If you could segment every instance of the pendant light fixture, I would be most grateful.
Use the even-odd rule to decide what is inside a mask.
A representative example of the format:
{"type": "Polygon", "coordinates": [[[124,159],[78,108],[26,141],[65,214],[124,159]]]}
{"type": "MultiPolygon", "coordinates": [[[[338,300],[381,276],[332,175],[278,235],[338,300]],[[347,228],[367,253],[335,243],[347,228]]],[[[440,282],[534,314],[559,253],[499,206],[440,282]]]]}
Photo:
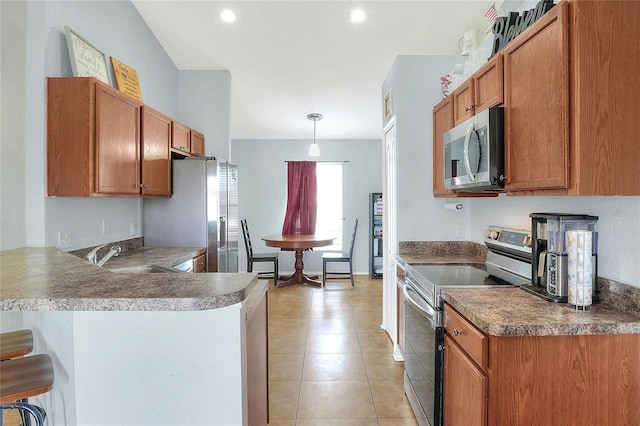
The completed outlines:
{"type": "Polygon", "coordinates": [[[316,122],[323,118],[322,114],[316,113],[311,113],[307,115],[308,119],[314,122],[314,126],[313,141],[309,148],[308,155],[312,157],[316,157],[320,155],[319,147],[316,141],[316,122]]]}

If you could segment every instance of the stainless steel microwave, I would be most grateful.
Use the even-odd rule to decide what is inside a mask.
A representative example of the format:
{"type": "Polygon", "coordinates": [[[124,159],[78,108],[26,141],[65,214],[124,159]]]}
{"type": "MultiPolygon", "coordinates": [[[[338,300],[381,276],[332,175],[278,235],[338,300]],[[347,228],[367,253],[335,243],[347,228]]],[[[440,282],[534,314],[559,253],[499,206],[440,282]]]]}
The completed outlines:
{"type": "Polygon", "coordinates": [[[492,107],[482,111],[445,133],[444,138],[444,180],[446,189],[462,190],[466,192],[499,191],[504,187],[504,113],[502,107],[492,107]]]}

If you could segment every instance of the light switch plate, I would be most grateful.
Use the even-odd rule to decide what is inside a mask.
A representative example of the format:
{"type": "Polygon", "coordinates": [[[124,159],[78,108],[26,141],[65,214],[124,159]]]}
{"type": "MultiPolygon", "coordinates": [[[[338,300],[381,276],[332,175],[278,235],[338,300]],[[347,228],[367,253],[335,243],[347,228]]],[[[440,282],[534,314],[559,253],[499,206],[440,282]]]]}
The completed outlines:
{"type": "Polygon", "coordinates": [[[103,219],[103,234],[109,234],[110,232],[110,220],[108,219],[103,219]]]}
{"type": "Polygon", "coordinates": [[[458,238],[464,238],[465,234],[464,228],[464,224],[460,223],[457,223],[455,226],[455,237],[458,238]]]}
{"type": "Polygon", "coordinates": [[[71,232],[69,231],[59,231],[58,234],[58,247],[62,249],[63,248],[70,248],[71,246],[71,232]]]}

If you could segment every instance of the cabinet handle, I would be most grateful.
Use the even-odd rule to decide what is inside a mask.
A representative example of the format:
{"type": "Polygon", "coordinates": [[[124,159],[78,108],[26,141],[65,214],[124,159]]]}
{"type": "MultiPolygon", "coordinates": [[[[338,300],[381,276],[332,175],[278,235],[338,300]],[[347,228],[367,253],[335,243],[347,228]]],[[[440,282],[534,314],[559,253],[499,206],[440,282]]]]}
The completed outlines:
{"type": "Polygon", "coordinates": [[[461,332],[457,329],[454,328],[453,333],[454,336],[457,336],[461,334],[461,332]]]}

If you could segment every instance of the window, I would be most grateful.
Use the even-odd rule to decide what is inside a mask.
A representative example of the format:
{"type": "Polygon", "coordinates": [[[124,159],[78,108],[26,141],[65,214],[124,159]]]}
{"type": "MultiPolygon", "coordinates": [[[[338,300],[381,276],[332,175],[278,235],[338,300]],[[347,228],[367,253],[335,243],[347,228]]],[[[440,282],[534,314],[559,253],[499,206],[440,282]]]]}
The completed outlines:
{"type": "Polygon", "coordinates": [[[320,251],[342,251],[342,230],[343,224],[342,201],[342,163],[324,163],[318,162],[316,165],[317,187],[317,206],[316,229],[316,234],[327,234],[335,237],[333,245],[314,249],[320,251]]]}

